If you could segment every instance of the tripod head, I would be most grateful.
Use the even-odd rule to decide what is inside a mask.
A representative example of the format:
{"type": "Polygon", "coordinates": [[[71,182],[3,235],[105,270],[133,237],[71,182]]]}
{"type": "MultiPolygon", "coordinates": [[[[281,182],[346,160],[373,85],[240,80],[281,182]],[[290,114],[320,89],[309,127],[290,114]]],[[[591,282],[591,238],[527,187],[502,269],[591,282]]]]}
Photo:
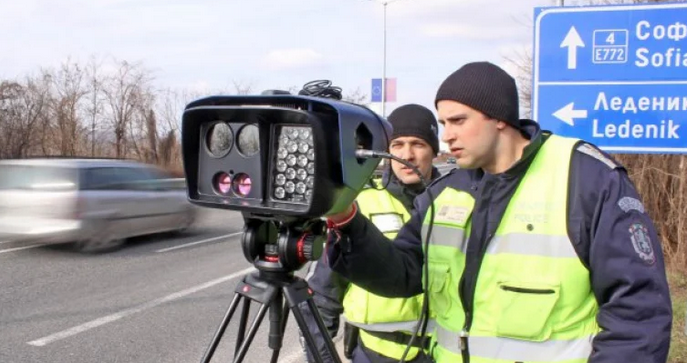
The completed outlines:
{"type": "MultiPolygon", "coordinates": [[[[246,275],[236,287],[234,297],[202,361],[204,363],[209,363],[227,326],[238,306],[240,299],[244,301],[240,320],[235,352],[234,363],[242,362],[257,331],[264,317],[269,309],[269,334],[268,345],[273,351],[271,362],[276,363],[279,355],[286,326],[288,310],[292,311],[311,351],[316,352],[315,336],[309,330],[308,321],[314,322],[319,333],[315,335],[322,338],[332,362],[341,363],[333,343],[312,298],[313,293],[305,280],[295,275],[294,271],[300,269],[309,261],[317,261],[321,256],[327,234],[327,226],[324,220],[317,218],[258,216],[254,214],[244,214],[244,227],[242,239],[242,247],[245,258],[255,266],[258,271],[246,275]],[[259,303],[260,307],[246,336],[246,327],[251,301],[259,303]],[[306,303],[302,312],[300,303],[306,303]]],[[[324,357],[318,355],[314,356],[317,363],[325,363],[324,357]]]]}
{"type": "Polygon", "coordinates": [[[258,218],[254,217],[244,217],[245,222],[243,231],[242,244],[244,257],[256,267],[259,271],[291,274],[302,267],[309,261],[317,261],[322,254],[327,232],[326,223],[320,219],[306,219],[294,218],[288,219],[258,218]]]}

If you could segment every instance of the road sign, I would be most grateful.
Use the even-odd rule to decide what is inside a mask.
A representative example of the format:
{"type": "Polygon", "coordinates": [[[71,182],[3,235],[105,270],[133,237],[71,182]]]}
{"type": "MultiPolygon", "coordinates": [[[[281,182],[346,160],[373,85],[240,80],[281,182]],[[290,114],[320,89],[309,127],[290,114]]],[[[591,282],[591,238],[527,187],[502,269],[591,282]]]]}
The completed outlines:
{"type": "Polygon", "coordinates": [[[605,151],[629,153],[687,153],[687,4],[670,4],[535,8],[535,26],[533,64],[533,90],[532,101],[533,117],[542,127],[560,135],[576,137],[592,142],[605,151]]]}

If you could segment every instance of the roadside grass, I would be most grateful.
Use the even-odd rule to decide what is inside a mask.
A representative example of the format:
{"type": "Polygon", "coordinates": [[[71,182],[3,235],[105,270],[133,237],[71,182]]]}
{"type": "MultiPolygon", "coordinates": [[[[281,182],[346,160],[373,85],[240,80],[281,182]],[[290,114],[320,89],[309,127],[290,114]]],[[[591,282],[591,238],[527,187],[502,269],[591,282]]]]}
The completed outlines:
{"type": "Polygon", "coordinates": [[[673,322],[671,338],[671,344],[668,363],[687,363],[687,334],[685,334],[685,318],[687,307],[687,275],[683,269],[676,269],[670,268],[668,271],[668,281],[670,286],[673,311],[673,322]]]}

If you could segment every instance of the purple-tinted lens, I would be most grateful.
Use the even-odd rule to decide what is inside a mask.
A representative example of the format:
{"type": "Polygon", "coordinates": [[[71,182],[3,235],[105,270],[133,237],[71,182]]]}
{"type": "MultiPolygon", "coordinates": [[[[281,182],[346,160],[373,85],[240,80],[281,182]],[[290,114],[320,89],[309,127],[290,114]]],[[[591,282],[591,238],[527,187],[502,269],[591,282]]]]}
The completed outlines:
{"type": "Polygon", "coordinates": [[[242,196],[246,196],[250,193],[252,184],[250,178],[247,174],[241,173],[234,178],[234,190],[238,195],[242,196]]]}
{"type": "Polygon", "coordinates": [[[231,177],[227,174],[222,172],[217,175],[216,180],[216,187],[217,191],[221,194],[225,194],[225,195],[229,193],[231,189],[231,177]]]}

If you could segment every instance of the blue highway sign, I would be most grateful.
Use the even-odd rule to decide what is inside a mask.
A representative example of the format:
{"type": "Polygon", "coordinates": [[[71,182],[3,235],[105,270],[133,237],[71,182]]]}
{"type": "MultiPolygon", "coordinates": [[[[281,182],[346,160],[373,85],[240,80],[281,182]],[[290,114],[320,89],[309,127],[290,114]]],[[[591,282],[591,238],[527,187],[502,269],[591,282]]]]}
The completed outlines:
{"type": "Polygon", "coordinates": [[[687,153],[687,4],[669,4],[541,8],[535,8],[535,30],[534,34],[532,116],[542,127],[560,135],[576,137],[589,141],[610,152],[636,153],[687,153]]]}

